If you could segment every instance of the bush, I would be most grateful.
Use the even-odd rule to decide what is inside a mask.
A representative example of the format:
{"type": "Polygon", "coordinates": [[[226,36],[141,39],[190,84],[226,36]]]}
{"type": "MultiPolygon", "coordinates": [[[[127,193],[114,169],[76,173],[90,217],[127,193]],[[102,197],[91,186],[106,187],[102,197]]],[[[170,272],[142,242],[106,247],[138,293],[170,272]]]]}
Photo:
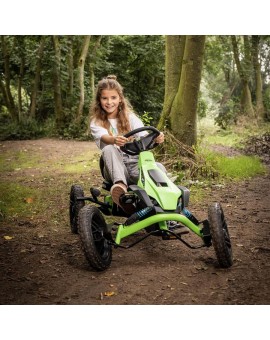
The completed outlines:
{"type": "Polygon", "coordinates": [[[236,123],[237,117],[239,110],[239,105],[233,99],[229,99],[224,105],[220,106],[217,117],[215,119],[215,123],[220,127],[225,130],[231,125],[231,124],[236,123]]]}
{"type": "Polygon", "coordinates": [[[44,127],[36,121],[31,119],[26,119],[22,121],[17,123],[13,122],[9,119],[2,116],[0,119],[0,140],[19,140],[34,139],[44,137],[45,135],[44,127]]]}

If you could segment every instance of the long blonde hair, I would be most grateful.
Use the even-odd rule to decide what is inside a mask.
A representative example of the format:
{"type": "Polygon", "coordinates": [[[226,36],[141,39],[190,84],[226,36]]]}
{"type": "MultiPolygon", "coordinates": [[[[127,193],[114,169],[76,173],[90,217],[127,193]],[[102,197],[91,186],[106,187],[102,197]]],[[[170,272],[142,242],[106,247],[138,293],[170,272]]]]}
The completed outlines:
{"type": "Polygon", "coordinates": [[[109,132],[110,123],[109,123],[106,112],[102,108],[100,100],[101,94],[103,90],[116,90],[121,100],[116,118],[117,118],[117,129],[119,133],[124,134],[130,131],[131,129],[128,116],[131,111],[132,111],[132,107],[129,102],[124,96],[123,92],[123,88],[117,80],[117,77],[114,75],[109,75],[99,81],[97,87],[96,86],[95,99],[92,104],[91,111],[90,116],[91,114],[91,120],[94,120],[96,124],[106,128],[109,132]]]}

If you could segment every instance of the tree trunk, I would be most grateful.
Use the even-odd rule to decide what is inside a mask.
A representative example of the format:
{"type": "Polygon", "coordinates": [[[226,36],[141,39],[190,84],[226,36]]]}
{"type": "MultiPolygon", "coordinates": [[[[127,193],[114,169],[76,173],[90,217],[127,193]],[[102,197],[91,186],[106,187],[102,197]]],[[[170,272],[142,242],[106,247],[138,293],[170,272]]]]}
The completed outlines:
{"type": "Polygon", "coordinates": [[[36,107],[38,91],[39,86],[40,82],[41,66],[41,62],[45,44],[45,36],[41,36],[40,44],[37,53],[36,65],[35,72],[35,77],[32,84],[31,98],[30,111],[30,116],[31,118],[35,118],[36,114],[36,107]]]}
{"type": "Polygon", "coordinates": [[[55,56],[53,72],[53,83],[54,93],[55,111],[56,123],[56,127],[58,131],[62,129],[64,125],[65,121],[64,120],[64,116],[62,106],[61,85],[61,76],[60,72],[61,60],[61,54],[59,40],[57,36],[53,36],[52,39],[55,52],[55,56]]]}
{"type": "Polygon", "coordinates": [[[250,89],[247,81],[243,80],[242,83],[242,87],[241,102],[241,106],[244,113],[251,117],[254,117],[254,111],[252,103],[252,99],[250,89]]]}
{"type": "Polygon", "coordinates": [[[252,36],[252,47],[253,65],[255,74],[256,92],[256,114],[258,119],[264,121],[266,118],[266,114],[263,102],[262,83],[261,71],[261,67],[259,59],[259,40],[260,40],[259,36],[255,35],[256,36],[252,36]]]}
{"type": "Polygon", "coordinates": [[[197,106],[201,77],[205,40],[205,36],[187,36],[186,38],[184,54],[182,63],[181,76],[178,90],[171,107],[170,116],[171,129],[175,137],[185,144],[191,146],[196,144],[197,138],[197,106]]]}
{"type": "Polygon", "coordinates": [[[89,107],[89,111],[91,108],[91,104],[94,97],[95,87],[95,78],[94,67],[96,56],[97,49],[99,48],[101,41],[102,37],[101,35],[97,37],[97,39],[95,45],[91,54],[91,59],[89,64],[90,82],[90,94],[89,107]]]}
{"type": "Polygon", "coordinates": [[[19,71],[18,88],[18,117],[19,121],[21,120],[22,112],[22,81],[24,74],[25,60],[24,55],[21,55],[20,72],[19,71]]]}
{"type": "Polygon", "coordinates": [[[72,106],[73,97],[74,85],[74,69],[73,62],[74,64],[73,49],[73,36],[70,36],[68,42],[68,54],[67,58],[68,70],[68,86],[67,97],[68,95],[67,101],[67,105],[70,110],[72,106]]]}
{"type": "Polygon", "coordinates": [[[1,36],[1,42],[3,54],[4,66],[4,78],[1,82],[1,89],[2,91],[5,104],[13,120],[17,122],[19,121],[19,118],[17,110],[14,101],[11,91],[10,84],[10,78],[9,59],[10,57],[8,49],[6,42],[6,38],[5,36],[1,36]]]}
{"type": "Polygon", "coordinates": [[[158,129],[164,129],[167,125],[170,130],[170,126],[168,126],[169,121],[168,120],[170,113],[172,104],[175,97],[178,89],[181,76],[182,62],[185,48],[186,36],[173,35],[175,36],[166,36],[165,41],[166,46],[165,63],[165,92],[163,108],[158,125],[158,129]]]}
{"type": "Polygon", "coordinates": [[[237,68],[242,84],[241,106],[242,108],[243,113],[251,117],[254,117],[254,111],[252,103],[251,95],[249,85],[248,86],[249,78],[249,74],[250,70],[248,66],[249,64],[247,61],[248,57],[247,55],[248,51],[247,46],[247,42],[245,39],[245,58],[246,62],[243,62],[243,65],[241,64],[239,54],[237,41],[235,36],[231,36],[231,38],[233,49],[234,57],[237,68]]]}
{"type": "Polygon", "coordinates": [[[85,36],[81,53],[79,60],[79,86],[80,90],[79,103],[77,111],[77,121],[80,121],[82,116],[84,104],[84,72],[85,60],[88,52],[90,40],[91,36],[87,35],[89,36],[85,36]]]}

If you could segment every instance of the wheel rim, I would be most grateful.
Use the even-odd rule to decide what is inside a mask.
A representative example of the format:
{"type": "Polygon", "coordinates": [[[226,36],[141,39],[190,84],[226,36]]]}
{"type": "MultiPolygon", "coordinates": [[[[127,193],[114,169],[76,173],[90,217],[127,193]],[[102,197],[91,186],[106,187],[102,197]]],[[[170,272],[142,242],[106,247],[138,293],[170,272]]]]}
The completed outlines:
{"type": "Polygon", "coordinates": [[[225,243],[227,247],[227,248],[231,249],[231,243],[227,230],[222,230],[224,231],[224,235],[225,243]]]}
{"type": "Polygon", "coordinates": [[[102,258],[106,258],[109,254],[108,244],[106,239],[105,239],[103,235],[103,231],[101,227],[100,226],[100,222],[97,217],[99,216],[94,216],[93,220],[92,221],[92,233],[95,246],[99,254],[102,258]]]}
{"type": "Polygon", "coordinates": [[[73,225],[75,222],[75,210],[74,201],[71,201],[70,206],[70,210],[71,224],[73,225]]]}
{"type": "Polygon", "coordinates": [[[228,231],[227,224],[225,220],[224,214],[223,211],[221,211],[222,225],[224,236],[225,243],[228,249],[229,248],[231,251],[231,243],[228,231]]]}

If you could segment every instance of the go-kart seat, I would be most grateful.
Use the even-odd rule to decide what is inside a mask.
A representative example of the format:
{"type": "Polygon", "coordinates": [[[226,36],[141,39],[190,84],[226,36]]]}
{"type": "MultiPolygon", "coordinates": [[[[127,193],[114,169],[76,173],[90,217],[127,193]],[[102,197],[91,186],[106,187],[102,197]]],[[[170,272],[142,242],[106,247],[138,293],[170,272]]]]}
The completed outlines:
{"type": "Polygon", "coordinates": [[[102,155],[100,156],[99,165],[100,169],[103,179],[102,188],[108,191],[110,191],[111,187],[112,187],[113,183],[106,180],[104,174],[104,161],[102,155]]]}

